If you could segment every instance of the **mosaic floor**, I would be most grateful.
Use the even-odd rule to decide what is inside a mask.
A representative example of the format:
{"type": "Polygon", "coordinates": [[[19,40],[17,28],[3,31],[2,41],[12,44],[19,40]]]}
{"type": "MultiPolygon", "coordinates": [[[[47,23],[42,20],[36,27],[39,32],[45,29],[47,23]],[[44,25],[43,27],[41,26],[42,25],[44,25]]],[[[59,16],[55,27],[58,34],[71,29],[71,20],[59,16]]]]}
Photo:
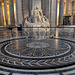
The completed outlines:
{"type": "MultiPolygon", "coordinates": [[[[4,40],[0,42],[0,75],[75,75],[75,64],[74,66],[75,62],[75,41],[71,40],[73,39],[60,38],[62,37],[55,39],[57,38],[52,38],[52,39],[48,37],[46,38],[40,39],[40,40],[35,38],[35,37],[24,36],[22,37],[16,37],[15,39],[15,37],[4,40]]],[[[9,37],[5,35],[8,33],[0,33],[0,35],[2,35],[8,38],[9,37]]],[[[10,36],[12,37],[10,31],[7,32],[10,32],[9,35],[10,36]]],[[[21,32],[22,36],[23,35],[25,34],[21,32]]],[[[18,34],[14,34],[13,36],[14,36],[18,34]]],[[[67,34],[65,33],[64,33],[65,35],[67,34]]]]}
{"type": "Polygon", "coordinates": [[[61,39],[52,39],[48,38],[46,41],[46,39],[42,40],[33,40],[33,38],[30,38],[27,37],[23,38],[18,38],[4,41],[0,43],[0,64],[5,66],[9,65],[7,66],[17,68],[33,69],[38,69],[42,68],[40,69],[47,68],[53,68],[60,67],[72,64],[75,62],[74,58],[75,56],[75,42],[72,42],[74,41],[63,39],[65,40],[61,39]]]}

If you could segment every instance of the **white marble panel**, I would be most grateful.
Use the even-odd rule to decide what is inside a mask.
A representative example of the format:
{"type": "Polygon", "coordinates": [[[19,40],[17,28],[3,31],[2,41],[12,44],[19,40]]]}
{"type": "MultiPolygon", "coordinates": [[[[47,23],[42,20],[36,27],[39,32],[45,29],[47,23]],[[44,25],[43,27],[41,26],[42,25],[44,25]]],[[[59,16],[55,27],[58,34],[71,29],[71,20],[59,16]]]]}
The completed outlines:
{"type": "Polygon", "coordinates": [[[0,74],[9,75],[10,73],[9,72],[1,71],[0,70],[0,74]]]}
{"type": "Polygon", "coordinates": [[[63,75],[66,75],[71,74],[75,75],[75,70],[71,70],[73,71],[63,72],[63,75]]]}

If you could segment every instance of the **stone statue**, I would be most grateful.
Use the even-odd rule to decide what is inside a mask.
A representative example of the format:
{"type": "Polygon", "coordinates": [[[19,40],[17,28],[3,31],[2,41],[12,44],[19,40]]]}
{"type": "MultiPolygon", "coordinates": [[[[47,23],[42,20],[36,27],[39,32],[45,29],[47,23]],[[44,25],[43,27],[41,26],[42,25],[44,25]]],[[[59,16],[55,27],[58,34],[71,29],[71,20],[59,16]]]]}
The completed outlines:
{"type": "Polygon", "coordinates": [[[34,20],[35,23],[40,22],[41,22],[42,13],[40,12],[39,8],[36,7],[33,12],[33,16],[34,20]]]}
{"type": "Polygon", "coordinates": [[[31,17],[27,17],[26,21],[27,20],[26,22],[29,23],[38,23],[49,22],[47,18],[45,16],[44,17],[41,9],[40,11],[38,7],[36,7],[36,9],[35,7],[33,11],[32,9],[32,13],[31,17]]]}

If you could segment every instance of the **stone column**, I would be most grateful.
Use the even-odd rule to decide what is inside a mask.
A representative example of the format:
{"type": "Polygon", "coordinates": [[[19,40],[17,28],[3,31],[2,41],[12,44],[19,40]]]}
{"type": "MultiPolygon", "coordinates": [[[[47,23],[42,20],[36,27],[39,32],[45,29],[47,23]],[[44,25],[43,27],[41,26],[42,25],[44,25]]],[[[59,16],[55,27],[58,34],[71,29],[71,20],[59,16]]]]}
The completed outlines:
{"type": "Polygon", "coordinates": [[[53,0],[41,0],[42,2],[42,9],[44,16],[45,16],[49,19],[49,23],[51,20],[51,10],[52,2],[51,1],[53,0]]]}
{"type": "Polygon", "coordinates": [[[69,7],[69,0],[67,0],[66,12],[66,15],[68,15],[69,7]]]}
{"type": "Polygon", "coordinates": [[[41,8],[43,12],[44,16],[45,14],[45,4],[46,0],[41,0],[41,8]]]}
{"type": "Polygon", "coordinates": [[[23,14],[25,19],[28,15],[29,16],[28,12],[29,13],[28,1],[29,2],[28,0],[27,0],[23,0],[23,14]]]}
{"type": "Polygon", "coordinates": [[[28,0],[28,4],[29,10],[29,16],[31,16],[32,4],[32,0],[28,0]]]}
{"type": "Polygon", "coordinates": [[[15,25],[14,13],[14,11],[13,0],[9,0],[9,4],[10,14],[10,23],[11,25],[15,25]]]}
{"type": "Polygon", "coordinates": [[[2,25],[2,21],[1,14],[2,10],[1,12],[1,6],[0,8],[0,27],[2,25]]]}
{"type": "Polygon", "coordinates": [[[75,0],[74,3],[73,15],[75,15],[75,0]]]}
{"type": "Polygon", "coordinates": [[[51,9],[52,3],[51,5],[52,0],[49,0],[49,21],[51,26],[51,9]]]}
{"type": "Polygon", "coordinates": [[[44,4],[45,8],[45,15],[49,20],[50,14],[50,0],[45,0],[45,6],[44,4]]]}
{"type": "Polygon", "coordinates": [[[22,24],[23,19],[22,10],[22,0],[16,0],[16,13],[17,21],[17,25],[22,24]]]}
{"type": "Polygon", "coordinates": [[[51,26],[56,26],[57,24],[57,0],[52,0],[51,3],[52,3],[51,8],[51,26]]]}
{"type": "Polygon", "coordinates": [[[74,6],[74,0],[72,3],[71,13],[73,16],[74,6]]]}
{"type": "Polygon", "coordinates": [[[64,0],[60,0],[60,4],[59,13],[59,25],[63,25],[63,20],[64,8],[64,0]]]}
{"type": "Polygon", "coordinates": [[[22,10],[23,20],[23,24],[22,22],[23,26],[25,22],[25,19],[28,15],[29,17],[29,5],[28,4],[29,0],[22,0],[22,10]]]}
{"type": "Polygon", "coordinates": [[[50,18],[50,1],[52,0],[41,0],[41,5],[44,16],[46,16],[49,20],[50,18]]]}
{"type": "Polygon", "coordinates": [[[6,4],[6,0],[4,0],[4,5],[5,17],[6,25],[8,25],[7,18],[7,13],[6,4]]]}

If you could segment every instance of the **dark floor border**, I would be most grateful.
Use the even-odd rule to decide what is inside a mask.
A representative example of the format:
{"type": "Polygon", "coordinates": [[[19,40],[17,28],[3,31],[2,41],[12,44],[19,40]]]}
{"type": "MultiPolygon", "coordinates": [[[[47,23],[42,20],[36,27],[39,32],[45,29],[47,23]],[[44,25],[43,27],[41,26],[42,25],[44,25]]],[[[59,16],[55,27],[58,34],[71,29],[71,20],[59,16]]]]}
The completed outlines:
{"type": "Polygon", "coordinates": [[[75,65],[75,61],[68,63],[59,65],[53,66],[44,66],[40,67],[42,66],[38,67],[37,66],[35,67],[25,66],[21,66],[8,64],[1,62],[0,63],[1,66],[3,66],[15,69],[19,69],[32,70],[42,70],[53,69],[62,68],[70,66],[75,65]]]}

